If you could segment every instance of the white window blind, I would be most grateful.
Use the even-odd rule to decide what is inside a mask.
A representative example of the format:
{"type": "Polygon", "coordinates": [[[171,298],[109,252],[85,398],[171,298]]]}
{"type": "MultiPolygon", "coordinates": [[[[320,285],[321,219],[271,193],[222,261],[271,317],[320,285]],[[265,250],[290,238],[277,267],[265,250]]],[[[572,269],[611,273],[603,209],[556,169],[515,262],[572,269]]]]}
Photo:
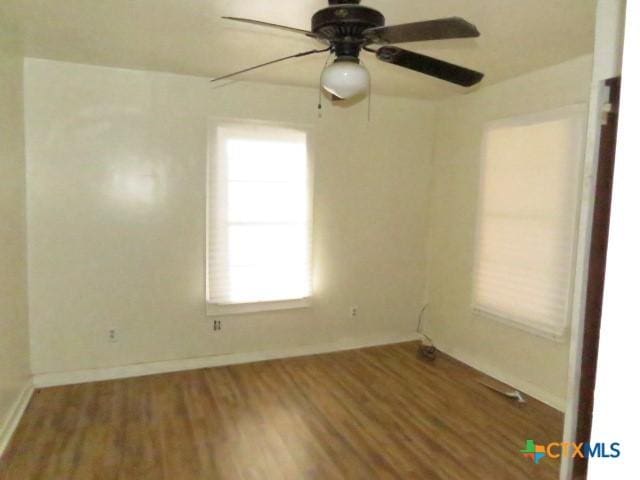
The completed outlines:
{"type": "Polygon", "coordinates": [[[523,118],[497,122],[489,125],[485,132],[474,276],[474,305],[477,310],[537,332],[558,338],[563,336],[568,322],[572,295],[578,195],[580,183],[580,166],[583,153],[584,114],[580,107],[568,107],[560,110],[523,118]]]}
{"type": "Polygon", "coordinates": [[[309,297],[311,290],[311,255],[309,165],[306,132],[263,125],[234,125],[226,124],[216,128],[210,164],[208,219],[208,258],[207,299],[209,304],[226,305],[284,301],[309,297]]]}

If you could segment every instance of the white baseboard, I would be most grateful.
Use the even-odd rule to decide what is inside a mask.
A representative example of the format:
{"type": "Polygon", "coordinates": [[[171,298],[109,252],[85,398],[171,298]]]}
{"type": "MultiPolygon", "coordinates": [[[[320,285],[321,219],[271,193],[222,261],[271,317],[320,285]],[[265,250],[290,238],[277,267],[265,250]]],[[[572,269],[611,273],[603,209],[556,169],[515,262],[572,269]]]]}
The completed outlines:
{"type": "MultiPolygon", "coordinates": [[[[356,339],[347,339],[325,344],[308,345],[268,351],[230,354],[145,363],[105,368],[61,372],[34,374],[33,385],[37,388],[119,379],[221,366],[327,353],[412,341],[420,338],[416,333],[411,334],[381,335],[356,339]]],[[[510,385],[528,395],[563,412],[565,408],[565,400],[542,389],[538,386],[514,377],[469,355],[452,348],[437,345],[444,353],[499,381],[510,385]]]]}
{"type": "Polygon", "coordinates": [[[503,383],[510,385],[521,392],[550,406],[561,412],[565,412],[566,403],[564,399],[545,390],[536,385],[513,376],[487,363],[454,348],[450,348],[446,346],[436,345],[442,352],[467,365],[503,383]]]}
{"type": "Polygon", "coordinates": [[[33,384],[38,388],[102,381],[205,368],[262,361],[276,359],[319,354],[412,341],[419,339],[416,333],[410,334],[401,334],[381,335],[356,339],[347,339],[325,344],[301,346],[271,351],[230,354],[146,363],[104,368],[62,372],[34,374],[33,384]]]}
{"type": "Polygon", "coordinates": [[[11,409],[6,419],[6,423],[0,427],[0,457],[3,455],[29,403],[34,391],[34,386],[30,380],[21,393],[11,409]]]}

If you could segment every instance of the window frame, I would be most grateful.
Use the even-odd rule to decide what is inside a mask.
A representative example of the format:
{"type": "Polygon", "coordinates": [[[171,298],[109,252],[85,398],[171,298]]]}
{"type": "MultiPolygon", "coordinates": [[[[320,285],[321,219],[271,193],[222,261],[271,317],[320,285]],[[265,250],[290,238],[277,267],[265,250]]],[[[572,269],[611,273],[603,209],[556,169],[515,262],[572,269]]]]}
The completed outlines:
{"type": "Polygon", "coordinates": [[[314,142],[313,128],[312,124],[273,121],[241,118],[219,117],[210,117],[207,130],[207,164],[205,192],[206,196],[205,223],[205,296],[206,316],[224,316],[308,308],[312,306],[312,302],[314,287],[314,212],[314,142]],[[223,127],[246,127],[248,126],[287,129],[301,132],[306,135],[307,159],[308,228],[309,248],[309,274],[310,288],[309,295],[301,298],[281,299],[283,300],[223,304],[211,302],[209,298],[211,275],[209,257],[211,242],[212,220],[212,206],[214,199],[213,182],[217,181],[214,176],[215,169],[218,161],[219,145],[218,128],[223,127]]]}
{"type": "Polygon", "coordinates": [[[479,171],[477,187],[477,202],[473,243],[471,291],[471,309],[472,313],[482,318],[493,320],[522,331],[560,343],[566,342],[569,336],[570,322],[575,306],[573,299],[575,294],[578,257],[580,214],[582,207],[584,186],[583,182],[585,165],[587,118],[588,109],[586,103],[576,103],[555,108],[499,118],[485,123],[482,134],[479,171]],[[512,126],[524,126],[566,118],[574,117],[579,119],[582,125],[577,156],[579,163],[576,167],[576,179],[579,183],[575,191],[570,260],[570,275],[566,301],[566,310],[563,324],[560,329],[546,328],[543,323],[539,322],[532,323],[530,319],[508,314],[477,303],[477,284],[475,280],[477,262],[479,253],[478,242],[480,237],[481,223],[481,207],[484,203],[484,191],[483,187],[486,173],[487,141],[489,131],[497,127],[512,126]]]}

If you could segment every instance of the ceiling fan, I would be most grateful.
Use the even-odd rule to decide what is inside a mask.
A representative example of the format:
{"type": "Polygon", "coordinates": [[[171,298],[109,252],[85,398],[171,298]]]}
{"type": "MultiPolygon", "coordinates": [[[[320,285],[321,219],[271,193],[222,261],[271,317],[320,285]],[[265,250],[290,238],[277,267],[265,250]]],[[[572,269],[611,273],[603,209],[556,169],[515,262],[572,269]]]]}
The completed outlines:
{"type": "Polygon", "coordinates": [[[335,61],[323,70],[321,81],[322,86],[330,93],[340,99],[347,99],[366,92],[369,87],[369,74],[358,58],[362,50],[374,53],[379,60],[465,87],[470,87],[481,81],[484,75],[479,72],[431,57],[399,48],[389,44],[433,40],[477,37],[481,34],[474,25],[458,17],[452,17],[385,27],[385,18],[382,13],[372,8],[360,5],[360,0],[329,0],[329,6],[316,12],[312,18],[310,31],[256,20],[234,17],[221,17],[225,19],[278,29],[301,34],[324,43],[325,48],[311,50],[291,55],[212,79],[218,81],[279,62],[294,58],[327,52],[335,55],[335,61]]]}

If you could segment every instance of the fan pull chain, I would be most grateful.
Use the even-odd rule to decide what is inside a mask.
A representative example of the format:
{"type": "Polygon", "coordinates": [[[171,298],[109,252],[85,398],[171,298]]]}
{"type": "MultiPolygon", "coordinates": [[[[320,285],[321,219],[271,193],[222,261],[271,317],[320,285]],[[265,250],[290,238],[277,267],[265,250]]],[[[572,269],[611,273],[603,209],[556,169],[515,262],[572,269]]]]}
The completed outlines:
{"type": "MultiPolygon", "coordinates": [[[[323,89],[321,81],[321,76],[320,78],[318,88],[318,118],[322,118],[322,91],[323,89]]],[[[332,55],[332,54],[331,50],[325,61],[325,63],[323,69],[321,73],[326,69],[328,65],[332,55]]]]}
{"type": "Polygon", "coordinates": [[[370,124],[371,120],[371,114],[372,94],[372,83],[371,76],[369,76],[368,95],[368,121],[370,124]]]}
{"type": "MultiPolygon", "coordinates": [[[[367,96],[368,96],[367,100],[368,104],[367,109],[367,119],[370,124],[371,120],[371,115],[372,93],[372,82],[371,75],[369,75],[368,80],[368,89],[367,96]]],[[[361,59],[360,61],[362,65],[366,68],[365,62],[361,59]]]]}
{"type": "Polygon", "coordinates": [[[371,96],[369,93],[368,106],[368,121],[370,124],[371,120],[371,96]]]}

